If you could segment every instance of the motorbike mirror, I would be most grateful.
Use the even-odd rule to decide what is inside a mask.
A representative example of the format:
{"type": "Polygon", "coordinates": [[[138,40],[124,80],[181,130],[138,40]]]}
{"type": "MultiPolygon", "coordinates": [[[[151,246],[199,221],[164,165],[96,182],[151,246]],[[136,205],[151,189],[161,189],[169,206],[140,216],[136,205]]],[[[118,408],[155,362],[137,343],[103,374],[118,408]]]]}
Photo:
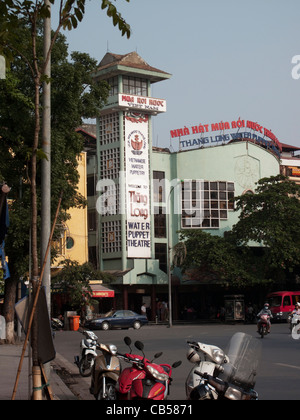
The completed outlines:
{"type": "Polygon", "coordinates": [[[130,353],[131,351],[131,347],[130,346],[132,341],[131,341],[130,337],[126,336],[125,338],[124,336],[124,341],[126,345],[130,348],[130,353]]]}
{"type": "Polygon", "coordinates": [[[160,353],[156,353],[154,356],[154,359],[156,359],[160,357],[163,353],[162,352],[158,352],[160,353]]]}
{"type": "Polygon", "coordinates": [[[138,341],[135,342],[135,347],[139,350],[143,352],[144,346],[142,342],[138,341]]]}
{"type": "Polygon", "coordinates": [[[172,368],[176,368],[179,367],[182,363],[182,361],[179,361],[175,362],[172,364],[172,368]]]}

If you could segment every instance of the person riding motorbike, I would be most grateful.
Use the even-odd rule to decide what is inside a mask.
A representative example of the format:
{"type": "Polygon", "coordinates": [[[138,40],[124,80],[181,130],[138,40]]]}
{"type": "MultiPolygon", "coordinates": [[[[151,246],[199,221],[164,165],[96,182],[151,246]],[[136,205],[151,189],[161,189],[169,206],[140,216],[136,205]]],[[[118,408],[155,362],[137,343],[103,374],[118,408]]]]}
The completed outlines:
{"type": "Polygon", "coordinates": [[[269,304],[267,303],[265,303],[263,308],[257,315],[257,316],[259,320],[257,324],[257,328],[259,332],[259,328],[260,318],[262,315],[267,315],[268,317],[267,325],[268,327],[268,333],[270,333],[271,324],[270,319],[273,317],[271,312],[269,308],[269,304]]]}
{"type": "Polygon", "coordinates": [[[292,331],[294,327],[295,326],[299,323],[300,319],[300,303],[296,302],[294,310],[289,314],[288,319],[288,320],[290,324],[290,331],[292,331]]]}
{"type": "Polygon", "coordinates": [[[300,315],[300,304],[297,302],[295,305],[295,307],[293,311],[292,310],[291,315],[295,314],[300,315]]]}

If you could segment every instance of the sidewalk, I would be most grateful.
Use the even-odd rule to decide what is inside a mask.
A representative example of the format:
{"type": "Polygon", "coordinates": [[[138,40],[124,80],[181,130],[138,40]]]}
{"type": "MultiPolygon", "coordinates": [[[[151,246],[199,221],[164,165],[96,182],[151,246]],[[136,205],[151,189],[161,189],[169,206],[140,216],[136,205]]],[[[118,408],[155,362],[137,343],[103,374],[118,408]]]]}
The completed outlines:
{"type": "MultiPolygon", "coordinates": [[[[23,343],[14,345],[0,344],[0,400],[11,400],[15,384],[18,369],[23,347],[23,343]]],[[[53,368],[53,364],[51,361],[50,377],[48,380],[50,384],[54,400],[78,400],[78,399],[65,384],[53,368]]],[[[27,347],[18,384],[15,400],[30,400],[30,396],[28,391],[29,387],[28,382],[28,349],[27,347]]]]}

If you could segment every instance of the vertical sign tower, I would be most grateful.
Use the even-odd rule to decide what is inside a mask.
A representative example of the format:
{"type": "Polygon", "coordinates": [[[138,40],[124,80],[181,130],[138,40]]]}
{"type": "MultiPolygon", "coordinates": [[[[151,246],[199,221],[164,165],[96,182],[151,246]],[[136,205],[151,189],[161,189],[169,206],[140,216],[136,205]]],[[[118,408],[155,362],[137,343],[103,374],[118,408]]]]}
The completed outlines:
{"type": "MultiPolygon", "coordinates": [[[[152,144],[151,121],[153,116],[166,111],[166,100],[151,97],[151,84],[168,79],[171,75],[147,64],[135,51],[129,54],[121,55],[107,53],[103,58],[94,74],[95,80],[106,80],[110,86],[110,92],[107,104],[100,112],[97,118],[97,151],[98,181],[97,185],[98,197],[96,206],[98,214],[98,246],[100,269],[129,273],[134,267],[138,258],[142,273],[153,275],[146,266],[146,260],[154,259],[153,244],[151,239],[153,228],[150,211],[151,189],[151,160],[152,144]]],[[[123,275],[123,283],[132,282],[127,275],[127,281],[123,275]]]]}

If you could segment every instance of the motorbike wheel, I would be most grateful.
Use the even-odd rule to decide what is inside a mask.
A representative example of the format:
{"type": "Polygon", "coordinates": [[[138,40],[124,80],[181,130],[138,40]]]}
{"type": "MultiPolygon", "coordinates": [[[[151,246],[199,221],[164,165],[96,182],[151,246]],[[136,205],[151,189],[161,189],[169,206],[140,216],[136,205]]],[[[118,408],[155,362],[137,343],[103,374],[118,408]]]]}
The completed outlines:
{"type": "Polygon", "coordinates": [[[87,377],[91,375],[93,366],[94,365],[93,360],[93,358],[89,355],[84,357],[79,361],[79,372],[82,377],[87,377]]]}
{"type": "Polygon", "coordinates": [[[296,340],[300,339],[300,327],[298,322],[297,325],[296,323],[292,330],[292,338],[294,339],[298,339],[296,340]]]}
{"type": "Polygon", "coordinates": [[[259,329],[259,333],[262,339],[263,338],[264,338],[265,333],[266,331],[264,326],[262,324],[259,329]]]}
{"type": "Polygon", "coordinates": [[[103,396],[103,386],[101,385],[96,399],[99,400],[116,400],[116,394],[115,383],[112,381],[107,380],[106,385],[106,389],[105,396],[103,396]]]}

